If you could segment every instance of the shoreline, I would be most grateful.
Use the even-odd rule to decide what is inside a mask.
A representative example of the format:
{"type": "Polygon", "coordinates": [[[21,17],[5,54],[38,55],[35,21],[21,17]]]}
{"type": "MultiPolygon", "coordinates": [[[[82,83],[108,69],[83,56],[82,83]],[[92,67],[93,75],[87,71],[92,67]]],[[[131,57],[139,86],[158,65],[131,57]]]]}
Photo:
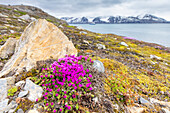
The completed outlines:
{"type": "MultiPolygon", "coordinates": [[[[170,45],[168,46],[169,45],[165,43],[164,45],[162,41],[162,44],[158,42],[160,42],[157,38],[157,40],[154,41],[156,42],[152,42],[148,40],[148,41],[144,39],[146,39],[148,38],[138,39],[143,37],[138,34],[143,32],[136,31],[139,33],[133,34],[135,35],[139,35],[138,38],[136,38],[137,36],[136,37],[132,36],[125,35],[127,34],[130,34],[131,32],[132,31],[127,31],[127,32],[124,30],[127,30],[127,28],[116,31],[113,33],[114,32],[110,30],[109,28],[112,28],[112,27],[109,27],[108,29],[109,30],[107,34],[107,31],[105,30],[101,32],[101,30],[102,29],[98,28],[103,26],[97,26],[95,29],[95,25],[91,25],[87,26],[83,27],[85,26],[78,26],[81,25],[89,25],[87,24],[68,24],[71,26],[75,26],[79,29],[81,29],[96,33],[105,34],[105,35],[110,34],[119,35],[117,36],[126,37],[130,37],[136,40],[144,42],[151,44],[156,44],[158,46],[162,46],[168,49],[170,49],[170,45]],[[125,34],[121,33],[120,31],[122,30],[126,32],[125,33],[125,34]],[[91,26],[93,27],[90,27],[91,26]]],[[[113,30],[114,29],[121,27],[119,26],[115,26],[117,27],[113,27],[113,30]]],[[[107,24],[96,24],[99,25],[109,25],[107,24]]],[[[119,24],[114,24],[117,25],[121,25],[119,24]]],[[[147,36],[142,36],[144,37],[148,36],[146,35],[147,36]]],[[[128,25],[129,25],[131,24],[126,24],[128,25]]],[[[125,24],[121,24],[124,25],[125,25],[125,24]]],[[[132,24],[135,25],[137,24],[132,24]]],[[[143,24],[138,24],[141,25],[143,24]]],[[[158,24],[157,22],[156,24],[158,24]]],[[[140,28],[139,26],[138,28],[140,28]]],[[[145,34],[144,32],[143,34],[145,34]]]]}

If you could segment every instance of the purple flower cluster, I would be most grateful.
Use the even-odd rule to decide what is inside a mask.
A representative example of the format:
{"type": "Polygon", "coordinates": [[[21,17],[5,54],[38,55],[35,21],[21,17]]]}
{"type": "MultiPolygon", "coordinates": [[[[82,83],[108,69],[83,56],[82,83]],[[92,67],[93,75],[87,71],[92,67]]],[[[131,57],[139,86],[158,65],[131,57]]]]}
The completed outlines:
{"type": "MultiPolygon", "coordinates": [[[[44,99],[50,99],[52,96],[57,99],[58,96],[60,96],[60,99],[64,100],[65,102],[69,100],[69,98],[73,98],[73,99],[77,98],[74,91],[80,90],[81,88],[85,88],[85,91],[91,91],[92,89],[90,79],[91,81],[92,75],[89,69],[84,69],[83,65],[80,63],[83,61],[88,61],[91,63],[93,63],[94,62],[90,59],[88,59],[88,56],[81,56],[77,57],[73,55],[70,56],[66,55],[65,58],[61,58],[56,61],[52,64],[50,68],[41,69],[44,71],[48,71],[48,75],[46,72],[45,75],[41,75],[40,77],[45,83],[41,85],[44,87],[45,91],[44,96],[43,94],[44,99]]],[[[63,107],[67,108],[69,111],[71,108],[71,106],[67,105],[63,105],[63,107]]],[[[53,102],[50,104],[46,102],[46,106],[52,105],[54,104],[53,102]]],[[[60,108],[60,111],[62,111],[62,108],[60,108]]],[[[56,110],[53,110],[53,112],[56,112],[56,110]]]]}

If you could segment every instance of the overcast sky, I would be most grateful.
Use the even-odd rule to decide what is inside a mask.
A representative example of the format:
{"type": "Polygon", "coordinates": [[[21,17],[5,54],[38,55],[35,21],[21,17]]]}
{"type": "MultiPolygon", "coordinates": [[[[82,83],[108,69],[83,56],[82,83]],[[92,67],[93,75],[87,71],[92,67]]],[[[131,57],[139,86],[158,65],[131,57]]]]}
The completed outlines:
{"type": "Polygon", "coordinates": [[[18,5],[22,4],[26,5],[30,5],[38,7],[42,9],[50,14],[57,17],[61,17],[65,16],[68,17],[72,16],[76,17],[87,16],[114,16],[118,15],[123,16],[136,16],[142,14],[152,14],[163,18],[170,21],[170,0],[0,0],[0,4],[5,4],[18,5]]]}

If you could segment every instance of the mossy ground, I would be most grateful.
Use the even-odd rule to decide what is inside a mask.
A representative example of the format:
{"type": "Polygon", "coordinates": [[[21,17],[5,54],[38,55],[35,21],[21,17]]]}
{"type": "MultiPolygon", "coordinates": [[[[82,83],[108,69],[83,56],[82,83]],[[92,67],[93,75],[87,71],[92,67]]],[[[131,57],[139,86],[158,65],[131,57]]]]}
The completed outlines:
{"type": "MultiPolygon", "coordinates": [[[[170,65],[169,67],[170,61],[170,53],[166,48],[162,47],[162,49],[157,49],[154,44],[152,46],[148,46],[146,42],[142,43],[136,40],[135,41],[131,40],[126,40],[122,37],[110,34],[106,35],[107,34],[101,34],[93,33],[89,31],[84,31],[88,34],[80,33],[82,30],[77,29],[72,27],[64,26],[64,28],[60,28],[73,42],[77,46],[75,46],[78,50],[80,55],[88,55],[94,60],[99,60],[103,63],[106,70],[107,77],[103,79],[105,92],[108,96],[113,97],[112,103],[116,103],[120,105],[121,103],[129,106],[133,106],[138,101],[138,97],[141,96],[145,98],[154,98],[165,101],[170,101],[170,96],[169,98],[170,90],[170,65]],[[99,50],[95,45],[99,43],[106,46],[106,50],[99,50]],[[162,58],[160,59],[151,59],[149,55],[155,55],[162,58]],[[122,41],[128,44],[128,47],[120,45],[122,41]],[[84,44],[82,40],[87,40],[90,44],[84,44]]],[[[152,111],[152,109],[148,108],[147,109],[148,112],[152,111]]],[[[32,80],[36,82],[38,80],[32,80]]],[[[157,108],[161,108],[158,105],[157,108]]],[[[33,76],[29,74],[28,76],[33,76]]],[[[23,77],[23,79],[25,78],[27,77],[23,77]]]]}

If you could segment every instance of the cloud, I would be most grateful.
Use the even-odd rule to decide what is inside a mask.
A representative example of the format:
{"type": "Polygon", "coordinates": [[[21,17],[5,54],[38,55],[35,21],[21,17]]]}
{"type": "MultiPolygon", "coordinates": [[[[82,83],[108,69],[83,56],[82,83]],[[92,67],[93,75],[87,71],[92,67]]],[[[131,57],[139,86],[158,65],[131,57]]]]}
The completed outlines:
{"type": "Polygon", "coordinates": [[[53,15],[57,17],[66,16],[77,16],[75,17],[82,16],[107,16],[112,15],[110,16],[119,15],[124,16],[144,14],[147,13],[151,14],[155,14],[156,16],[160,16],[166,19],[170,20],[170,15],[169,17],[170,11],[170,4],[169,0],[0,0],[0,3],[3,4],[10,4],[14,5],[18,4],[31,5],[38,7],[53,15]]]}

